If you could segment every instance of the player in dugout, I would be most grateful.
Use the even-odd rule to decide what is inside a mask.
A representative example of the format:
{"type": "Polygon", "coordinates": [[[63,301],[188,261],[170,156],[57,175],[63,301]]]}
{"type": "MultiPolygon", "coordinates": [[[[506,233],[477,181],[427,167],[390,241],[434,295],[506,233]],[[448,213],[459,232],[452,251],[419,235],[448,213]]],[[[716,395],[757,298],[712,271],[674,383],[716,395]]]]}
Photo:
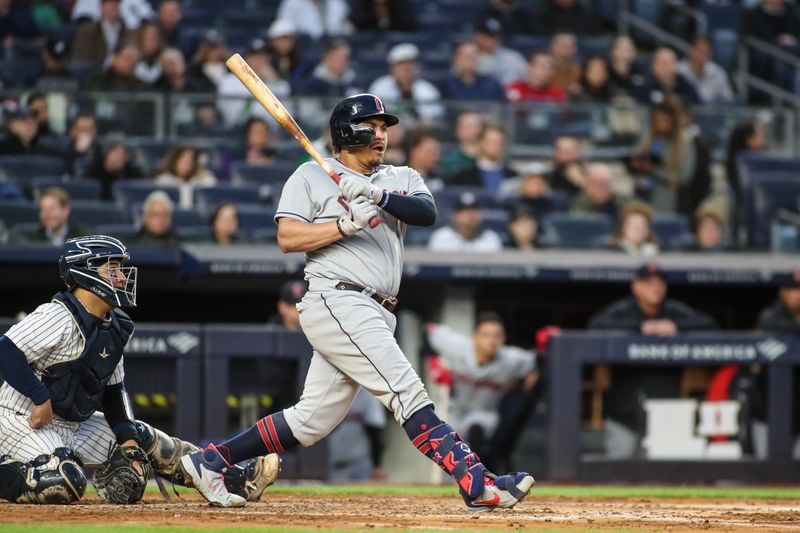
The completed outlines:
{"type": "MultiPolygon", "coordinates": [[[[69,504],[81,499],[88,484],[83,466],[97,466],[93,480],[98,495],[107,503],[126,504],[140,501],[152,472],[183,486],[185,480],[175,471],[181,456],[198,449],[190,443],[174,438],[135,418],[124,384],[123,352],[134,331],[134,323],[121,307],[136,307],[137,267],[126,266],[131,257],[122,241],[103,235],[89,235],[66,240],[59,263],[60,274],[67,287],[0,336],[0,373],[6,382],[0,388],[0,498],[18,503],[69,504]]],[[[246,500],[257,500],[265,488],[274,482],[281,463],[275,454],[253,458],[243,466],[233,466],[226,474],[223,484],[246,500]]]]}

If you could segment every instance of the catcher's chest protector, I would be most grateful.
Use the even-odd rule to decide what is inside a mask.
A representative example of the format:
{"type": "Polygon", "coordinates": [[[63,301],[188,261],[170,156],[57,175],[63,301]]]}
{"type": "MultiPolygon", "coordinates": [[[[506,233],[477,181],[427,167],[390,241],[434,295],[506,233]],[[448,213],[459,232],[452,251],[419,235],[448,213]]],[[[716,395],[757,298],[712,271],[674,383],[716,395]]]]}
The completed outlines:
{"type": "Polygon", "coordinates": [[[49,389],[54,413],[65,420],[81,422],[87,420],[100,406],[104,390],[123,354],[124,349],[134,329],[133,321],[118,308],[110,312],[111,320],[107,322],[89,313],[73,294],[66,292],[55,295],[54,300],[64,305],[76,322],[85,341],[83,353],[76,359],[56,364],[47,368],[42,380],[49,389]]]}

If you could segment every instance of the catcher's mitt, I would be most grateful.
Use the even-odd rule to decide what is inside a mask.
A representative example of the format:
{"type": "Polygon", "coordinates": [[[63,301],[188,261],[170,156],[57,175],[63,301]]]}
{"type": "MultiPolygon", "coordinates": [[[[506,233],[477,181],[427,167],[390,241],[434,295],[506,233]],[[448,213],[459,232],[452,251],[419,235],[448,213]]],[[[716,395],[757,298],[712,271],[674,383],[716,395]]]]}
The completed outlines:
{"type": "Polygon", "coordinates": [[[142,499],[146,485],[151,475],[151,466],[144,451],[137,446],[129,446],[125,447],[117,446],[109,457],[95,472],[93,482],[99,496],[106,502],[116,504],[130,504],[138,502],[142,499]]]}

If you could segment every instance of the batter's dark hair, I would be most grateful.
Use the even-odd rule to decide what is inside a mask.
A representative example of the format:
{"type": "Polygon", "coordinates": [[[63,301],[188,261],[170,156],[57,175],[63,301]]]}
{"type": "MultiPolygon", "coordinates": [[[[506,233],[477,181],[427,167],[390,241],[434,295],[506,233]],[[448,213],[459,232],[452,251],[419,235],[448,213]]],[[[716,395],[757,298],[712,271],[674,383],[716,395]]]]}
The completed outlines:
{"type": "Polygon", "coordinates": [[[483,311],[478,314],[475,321],[475,325],[474,329],[476,330],[483,324],[489,322],[499,323],[500,325],[504,327],[504,322],[500,314],[496,312],[492,311],[483,311]]]}

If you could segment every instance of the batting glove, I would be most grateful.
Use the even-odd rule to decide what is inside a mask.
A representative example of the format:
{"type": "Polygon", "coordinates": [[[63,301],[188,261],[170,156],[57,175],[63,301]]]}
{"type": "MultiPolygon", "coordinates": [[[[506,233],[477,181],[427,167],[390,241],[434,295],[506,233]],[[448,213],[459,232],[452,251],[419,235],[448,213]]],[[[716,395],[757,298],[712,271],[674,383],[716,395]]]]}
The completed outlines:
{"type": "Polygon", "coordinates": [[[341,215],[337,221],[337,226],[341,234],[345,236],[349,236],[354,234],[368,226],[371,219],[378,214],[378,208],[370,203],[367,198],[361,196],[348,203],[349,208],[349,212],[341,215]]]}
{"type": "Polygon", "coordinates": [[[365,197],[371,204],[376,205],[380,204],[383,198],[384,192],[382,189],[371,183],[366,179],[353,176],[343,176],[339,184],[342,196],[349,202],[354,200],[359,197],[365,197]]]}

